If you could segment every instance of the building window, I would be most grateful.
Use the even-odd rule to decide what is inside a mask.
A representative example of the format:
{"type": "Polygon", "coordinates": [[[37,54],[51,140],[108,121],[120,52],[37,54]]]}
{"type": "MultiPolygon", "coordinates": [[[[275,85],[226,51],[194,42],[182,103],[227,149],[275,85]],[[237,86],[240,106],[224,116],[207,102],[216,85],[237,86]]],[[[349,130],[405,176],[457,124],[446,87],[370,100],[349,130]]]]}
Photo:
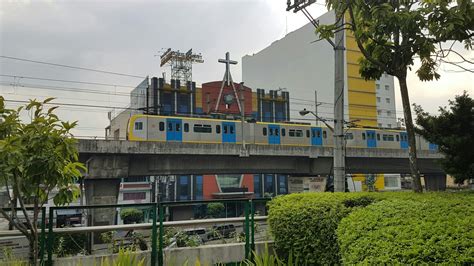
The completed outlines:
{"type": "Polygon", "coordinates": [[[274,178],[273,174],[267,174],[265,175],[264,184],[264,194],[271,194],[269,195],[274,196],[275,193],[274,188],[274,178]]]}
{"type": "Polygon", "coordinates": [[[186,123],[184,125],[184,130],[185,132],[189,132],[189,125],[190,124],[186,123]]]}
{"type": "Polygon", "coordinates": [[[388,128],[391,128],[393,126],[391,124],[387,124],[388,128]]]}
{"type": "Polygon", "coordinates": [[[164,131],[164,122],[160,122],[159,125],[159,129],[160,131],[164,131]]]}
{"type": "Polygon", "coordinates": [[[143,130],[143,122],[135,122],[135,130],[143,130]]]}
{"type": "Polygon", "coordinates": [[[146,176],[142,177],[127,177],[122,179],[122,182],[126,183],[141,182],[149,182],[149,178],[146,176]]]}
{"type": "Polygon", "coordinates": [[[254,197],[256,198],[258,198],[262,197],[261,177],[259,174],[255,174],[253,178],[254,186],[254,197]]]}
{"type": "Polygon", "coordinates": [[[377,97],[377,102],[380,102],[380,97],[377,97]]]}
{"type": "Polygon", "coordinates": [[[220,125],[216,125],[216,133],[219,134],[221,133],[221,126],[220,125]]]}
{"type": "Polygon", "coordinates": [[[146,192],[125,192],[127,193],[123,193],[123,200],[142,200],[146,199],[146,192]]]}
{"type": "Polygon", "coordinates": [[[190,195],[189,190],[190,186],[189,181],[189,176],[187,176],[183,175],[185,176],[179,176],[178,181],[177,187],[178,191],[177,192],[178,200],[190,200],[190,195]]]}
{"type": "Polygon", "coordinates": [[[380,115],[381,115],[382,111],[381,110],[377,110],[377,114],[380,115]]]}
{"type": "Polygon", "coordinates": [[[387,116],[391,116],[391,111],[387,111],[387,116]]]}
{"type": "Polygon", "coordinates": [[[199,176],[195,176],[195,177],[194,196],[196,200],[202,200],[203,198],[203,176],[201,175],[197,175],[199,176]]]}
{"type": "Polygon", "coordinates": [[[390,188],[398,188],[399,186],[398,177],[394,176],[389,176],[385,175],[384,178],[384,186],[390,188]]]}
{"type": "Polygon", "coordinates": [[[390,86],[389,85],[385,85],[385,90],[388,90],[386,91],[390,90],[390,86]]]}
{"type": "Polygon", "coordinates": [[[378,127],[381,128],[382,128],[382,124],[380,123],[378,123],[378,127]]]}
{"type": "Polygon", "coordinates": [[[390,103],[390,98],[386,98],[386,103],[390,103]]]}
{"type": "Polygon", "coordinates": [[[217,181],[221,189],[221,192],[226,192],[222,190],[224,190],[227,188],[239,188],[241,183],[242,175],[217,175],[217,181]]]}
{"type": "Polygon", "coordinates": [[[379,90],[380,89],[380,85],[378,84],[376,84],[376,89],[379,90]]]}
{"type": "Polygon", "coordinates": [[[285,175],[278,175],[278,194],[286,194],[288,193],[287,188],[287,176],[285,175]]]}

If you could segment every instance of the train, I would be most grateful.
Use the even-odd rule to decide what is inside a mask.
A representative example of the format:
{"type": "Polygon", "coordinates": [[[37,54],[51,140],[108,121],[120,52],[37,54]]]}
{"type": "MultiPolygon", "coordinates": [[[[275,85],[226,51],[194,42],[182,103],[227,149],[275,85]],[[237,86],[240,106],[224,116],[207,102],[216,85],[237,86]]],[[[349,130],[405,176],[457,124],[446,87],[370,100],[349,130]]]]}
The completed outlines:
{"type": "MultiPolygon", "coordinates": [[[[127,129],[127,140],[132,141],[149,141],[195,143],[213,143],[217,144],[226,143],[241,144],[243,140],[246,144],[267,145],[306,146],[315,146],[332,147],[334,143],[332,131],[328,127],[299,123],[282,123],[258,122],[204,118],[136,114],[129,118],[127,129]]],[[[392,129],[360,128],[348,128],[345,133],[346,147],[367,148],[408,149],[407,131],[392,129]]],[[[417,150],[437,150],[437,146],[416,135],[417,150]]]]}

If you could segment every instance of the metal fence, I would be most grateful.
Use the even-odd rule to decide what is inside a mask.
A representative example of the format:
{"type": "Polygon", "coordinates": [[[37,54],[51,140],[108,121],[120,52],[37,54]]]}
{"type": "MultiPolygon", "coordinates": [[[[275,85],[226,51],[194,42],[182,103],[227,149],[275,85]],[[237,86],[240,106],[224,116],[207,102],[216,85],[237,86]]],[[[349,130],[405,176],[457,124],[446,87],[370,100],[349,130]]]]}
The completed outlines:
{"type": "MultiPolygon", "coordinates": [[[[229,223],[243,222],[243,234],[245,237],[245,258],[250,259],[255,249],[255,226],[256,222],[266,220],[267,216],[255,216],[255,205],[259,203],[265,204],[269,199],[263,199],[224,199],[218,200],[184,201],[152,203],[128,204],[93,205],[87,206],[55,206],[47,208],[42,208],[40,223],[41,223],[39,256],[41,265],[53,265],[53,260],[54,240],[57,234],[72,233],[87,233],[111,231],[138,229],[151,229],[151,265],[164,265],[164,248],[165,250],[164,231],[164,227],[179,227],[208,224],[229,223]],[[67,228],[54,228],[54,222],[55,214],[59,210],[95,210],[103,208],[135,208],[148,209],[150,214],[149,219],[151,223],[130,224],[116,225],[90,226],[67,228]],[[226,204],[230,203],[243,205],[243,217],[208,219],[173,221],[165,221],[165,208],[170,208],[184,206],[203,205],[211,203],[222,203],[226,204]],[[48,212],[48,222],[46,231],[46,216],[48,212]]],[[[19,231],[2,231],[0,236],[15,235],[20,235],[19,231]]],[[[11,209],[3,209],[7,211],[11,211],[11,209]]]]}

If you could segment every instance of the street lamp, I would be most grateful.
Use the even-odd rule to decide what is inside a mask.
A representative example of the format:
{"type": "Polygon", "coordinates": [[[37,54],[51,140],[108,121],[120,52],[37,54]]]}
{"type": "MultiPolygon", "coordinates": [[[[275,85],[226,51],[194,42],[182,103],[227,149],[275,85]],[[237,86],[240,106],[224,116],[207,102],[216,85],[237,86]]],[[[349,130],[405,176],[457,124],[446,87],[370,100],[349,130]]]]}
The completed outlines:
{"type": "Polygon", "coordinates": [[[303,110],[299,111],[299,114],[302,116],[304,116],[310,113],[314,116],[315,116],[317,120],[322,121],[330,130],[330,131],[334,133],[334,128],[330,125],[327,123],[326,119],[324,119],[320,117],[315,113],[312,111],[310,111],[305,108],[303,110]]]}

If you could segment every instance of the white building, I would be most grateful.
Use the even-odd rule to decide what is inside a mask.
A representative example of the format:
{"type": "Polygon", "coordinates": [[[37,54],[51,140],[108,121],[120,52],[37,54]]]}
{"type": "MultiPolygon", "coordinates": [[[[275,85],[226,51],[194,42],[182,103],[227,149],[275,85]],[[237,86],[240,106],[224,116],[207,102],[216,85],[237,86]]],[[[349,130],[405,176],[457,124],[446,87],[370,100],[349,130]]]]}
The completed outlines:
{"type": "MultiPolygon", "coordinates": [[[[246,85],[255,88],[286,88],[291,94],[292,118],[300,118],[298,111],[304,108],[314,110],[315,91],[317,91],[317,101],[322,103],[318,108],[318,116],[325,118],[333,119],[334,89],[334,52],[332,46],[325,40],[317,41],[314,26],[310,22],[301,28],[288,34],[280,40],[274,41],[271,45],[252,55],[247,55],[242,58],[242,78],[246,85]]],[[[345,71],[346,75],[345,84],[345,120],[359,120],[358,124],[363,126],[380,127],[395,127],[396,123],[394,84],[393,77],[384,74],[379,81],[366,81],[360,77],[358,59],[362,56],[350,32],[346,32],[345,71]],[[376,90],[376,85],[381,89],[376,90]]],[[[335,22],[334,13],[328,12],[317,19],[322,24],[329,24],[335,22]]]]}

